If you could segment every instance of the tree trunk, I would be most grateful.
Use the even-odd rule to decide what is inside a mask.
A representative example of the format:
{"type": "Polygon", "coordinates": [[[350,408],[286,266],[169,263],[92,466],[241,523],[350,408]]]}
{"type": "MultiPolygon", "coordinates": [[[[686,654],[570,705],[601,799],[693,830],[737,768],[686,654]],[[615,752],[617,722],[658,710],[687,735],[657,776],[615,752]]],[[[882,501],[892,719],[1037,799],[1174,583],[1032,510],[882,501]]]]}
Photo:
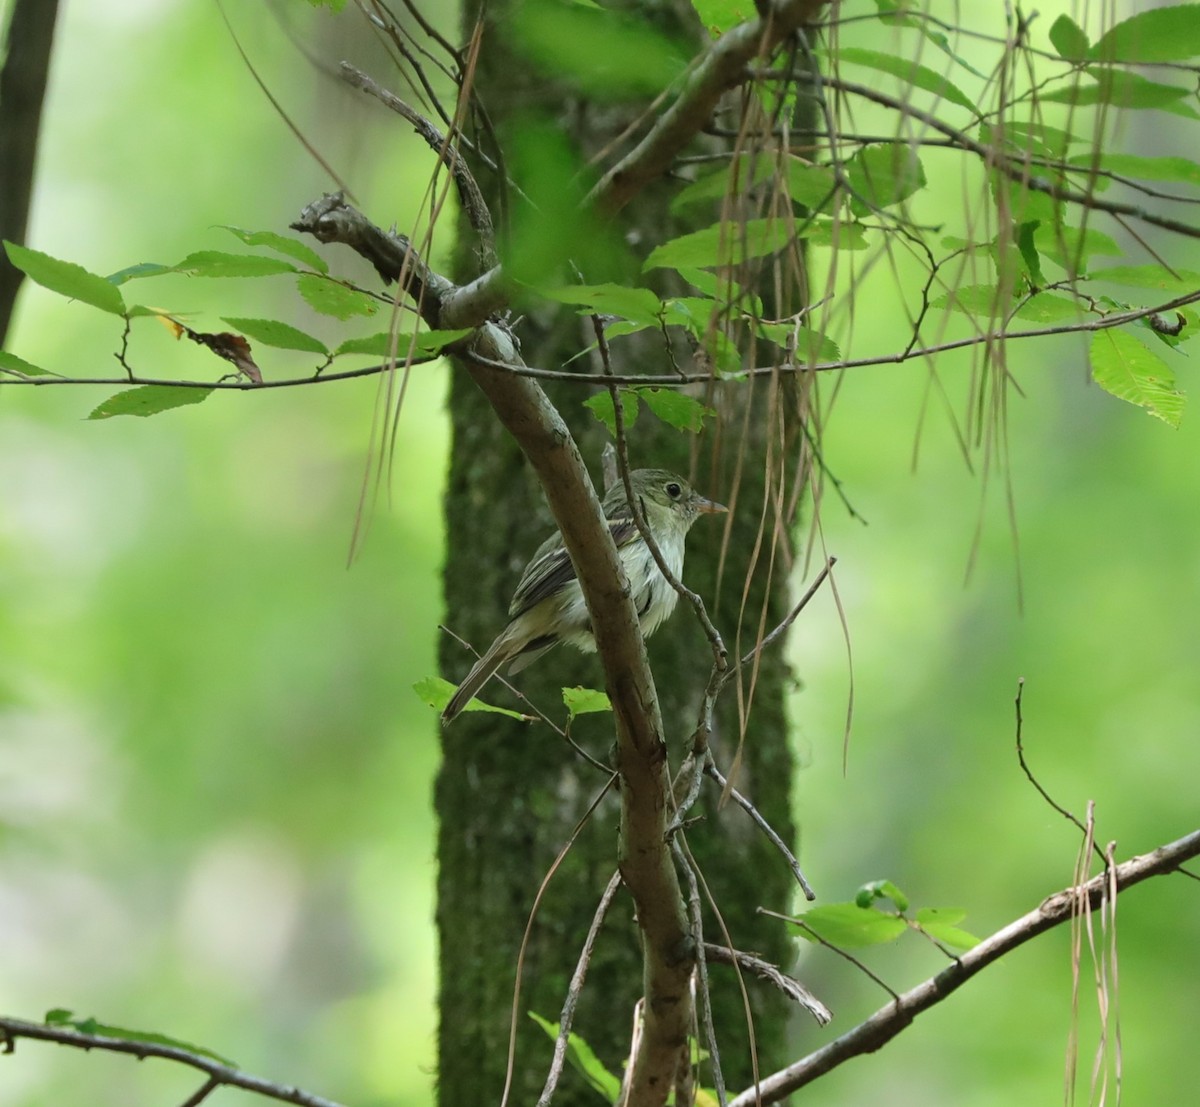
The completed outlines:
{"type": "MultiPolygon", "coordinates": [[[[515,1016],[517,1036],[510,1103],[532,1104],[542,1089],[553,1045],[526,1013],[556,1021],[598,899],[616,868],[617,789],[608,793],[551,879],[539,907],[523,957],[520,1001],[512,999],[519,951],[529,913],[549,868],[606,779],[550,729],[492,714],[468,713],[443,730],[443,765],[438,779],[440,988],[439,1095],[446,1107],[472,1102],[497,1103],[505,1083],[510,1023],[515,1016]]],[[[738,384],[738,392],[706,398],[721,413],[698,440],[642,415],[630,436],[631,464],[674,469],[693,479],[701,492],[727,503],[738,497],[727,544],[717,519],[702,519],[691,533],[684,580],[702,595],[733,656],[753,647],[764,606],[767,631],[785,615],[789,600],[786,566],[777,558],[770,584],[771,517],[756,557],[769,445],[776,469],[791,469],[793,398],[773,383],[738,384]],[[755,564],[743,605],[743,584],[755,564]]],[[[448,548],[444,579],[447,626],[482,651],[506,622],[507,604],[526,561],[554,527],[533,476],[468,376],[456,373],[449,396],[453,435],[447,503],[448,548]]],[[[707,785],[687,839],[735,945],[786,964],[792,954],[780,926],[755,914],[758,905],[786,911],[794,899],[794,882],[781,858],[734,804],[718,810],[719,791],[707,785]]],[[[503,39],[506,4],[491,4],[476,84],[502,142],[532,109],[555,118],[586,157],[622,129],[629,117],[535,77],[503,39]]],[[[619,892],[593,957],[574,1027],[612,1072],[622,1073],[641,985],[641,955],[629,897],[619,892]]],[[[787,842],[794,837],[788,802],[792,767],[783,704],[790,676],[778,648],[764,655],[737,781],[787,842]]],[[[648,646],[673,763],[678,764],[691,735],[712,661],[702,630],[684,603],[648,646]]],[[[535,312],[516,327],[527,364],[556,370],[594,341],[590,321],[565,310],[535,312]]],[[[552,718],[562,718],[560,688],[604,686],[598,660],[561,647],[518,675],[520,690],[552,718]]],[[[709,970],[725,1077],[731,1087],[744,1087],[752,1077],[744,1008],[733,970],[716,965],[709,970]]],[[[667,211],[667,191],[652,188],[623,213],[620,231],[646,248],[688,229],[667,211]]],[[[600,453],[607,435],[582,404],[592,389],[551,382],[547,392],[565,416],[601,487],[600,453]]],[[[780,1063],[787,1012],[778,996],[749,980],[759,1067],[780,1063]]],[[[622,339],[613,346],[614,371],[671,371],[660,334],[622,339]]],[[[712,751],[727,772],[739,742],[738,700],[730,686],[720,706],[712,751]]],[[[577,719],[571,735],[597,758],[608,763],[612,719],[595,714],[577,719]]],[[[474,657],[448,635],[441,645],[442,671],[452,681],[464,676],[474,657]]],[[[558,1104],[595,1104],[595,1093],[568,1069],[556,1097],[558,1104]]],[[[521,709],[522,704],[495,681],[481,693],[487,701],[521,709]]],[[[477,261],[464,243],[455,279],[476,276],[477,261]]],[[[697,44],[703,40],[689,10],[671,17],[697,44]]],[[[710,909],[705,920],[705,940],[724,941],[710,909]]],[[[477,167],[479,181],[498,210],[486,171],[477,167]]],[[[599,362],[580,358],[572,366],[594,372],[599,362]]],[[[465,16],[469,29],[479,10],[472,4],[465,16]]]]}

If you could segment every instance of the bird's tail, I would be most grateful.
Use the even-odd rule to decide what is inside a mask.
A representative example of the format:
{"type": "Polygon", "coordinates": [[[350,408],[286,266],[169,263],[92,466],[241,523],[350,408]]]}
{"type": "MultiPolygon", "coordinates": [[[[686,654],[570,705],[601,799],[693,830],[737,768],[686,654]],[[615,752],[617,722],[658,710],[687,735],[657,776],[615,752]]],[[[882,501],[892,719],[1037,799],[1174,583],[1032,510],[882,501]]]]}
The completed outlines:
{"type": "Polygon", "coordinates": [[[447,724],[457,717],[479,690],[512,655],[512,645],[501,636],[475,664],[449,701],[443,711],[441,717],[443,724],[447,724]]]}

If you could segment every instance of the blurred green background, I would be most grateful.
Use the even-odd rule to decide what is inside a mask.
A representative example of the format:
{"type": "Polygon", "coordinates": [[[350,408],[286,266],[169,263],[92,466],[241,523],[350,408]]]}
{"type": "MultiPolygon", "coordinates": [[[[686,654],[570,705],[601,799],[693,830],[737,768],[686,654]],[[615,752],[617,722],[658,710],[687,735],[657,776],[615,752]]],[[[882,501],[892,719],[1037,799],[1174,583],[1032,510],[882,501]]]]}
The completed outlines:
{"type": "MultiPolygon", "coordinates": [[[[391,491],[374,510],[362,555],[346,569],[377,395],[375,381],[222,396],[147,420],[82,421],[111,388],[3,388],[0,400],[0,950],[2,1010],[35,1019],[54,1006],[206,1045],[256,1073],[358,1104],[427,1104],[434,1083],[431,783],[437,760],[435,720],[410,687],[435,671],[447,366],[415,370],[401,420],[391,491]]],[[[1077,813],[1096,801],[1099,836],[1125,857],[1196,828],[1200,771],[1197,598],[1200,587],[1200,445],[1194,412],[1176,432],[1089,386],[1078,340],[1013,344],[1008,362],[1026,396],[1010,395],[1008,460],[1021,552],[1014,553],[1002,473],[968,470],[936,401],[918,429],[929,369],[916,363],[852,371],[842,382],[823,450],[866,527],[826,499],[822,532],[837,569],[853,652],[854,724],[846,774],[841,749],[850,670],[840,622],[828,592],[801,619],[792,647],[803,686],[795,697],[802,860],[824,902],[847,898],[867,879],[890,877],[919,905],[966,907],[971,931],[987,934],[1070,880],[1077,838],[1025,782],[1015,760],[1012,698],[1024,676],[1027,753],[1044,786],[1077,813]]],[[[255,88],[215,8],[207,0],[65,4],[54,61],[29,245],[101,272],[237,245],[217,224],[279,231],[330,184],[255,88]]],[[[889,1103],[1009,1104],[1017,1096],[1057,1099],[1070,1020],[1069,946],[1063,930],[990,970],[882,1054],[859,1060],[821,1084],[820,1103],[854,1104],[885,1091],[889,1103]]],[[[1121,1006],[1126,1102],[1163,1102],[1198,1075],[1190,1042],[1199,925],[1192,886],[1180,878],[1137,889],[1121,905],[1121,1006]]],[[[229,9],[254,66],[380,224],[412,225],[431,159],[394,119],[313,70],[266,5],[229,9]]],[[[199,1081],[172,1066],[25,1043],[0,1061],[0,1102],[18,1107],[62,1101],[133,1107],[182,1100],[199,1081]]],[[[116,374],[117,322],[26,284],[10,349],[65,374],[116,374]]],[[[297,309],[284,283],[171,279],[136,292],[212,331],[219,316],[274,315],[339,340],[347,331],[297,309]]],[[[798,1023],[798,1051],[844,1031],[887,998],[830,955],[805,954],[803,974],[839,1017],[824,1035],[798,1023]]],[[[295,38],[331,63],[345,56],[396,84],[353,12],[338,18],[281,5],[295,38]]],[[[875,266],[854,321],[854,355],[893,349],[904,333],[891,271],[875,266]]],[[[145,320],[136,331],[132,362],[150,376],[210,374],[210,356],[145,320]]],[[[864,958],[898,988],[943,963],[917,940],[864,958]]],[[[1176,124],[1153,113],[1123,123],[1122,148],[1167,153],[1176,124]]],[[[930,156],[940,175],[916,215],[941,220],[960,195],[955,168],[930,156]]],[[[972,360],[951,354],[936,369],[961,417],[972,360]]],[[[300,371],[304,361],[274,351],[259,358],[266,376],[300,371]]],[[[1085,970],[1082,1068],[1096,1044],[1085,970]]],[[[372,283],[354,257],[329,250],[335,271],[372,283]]]]}

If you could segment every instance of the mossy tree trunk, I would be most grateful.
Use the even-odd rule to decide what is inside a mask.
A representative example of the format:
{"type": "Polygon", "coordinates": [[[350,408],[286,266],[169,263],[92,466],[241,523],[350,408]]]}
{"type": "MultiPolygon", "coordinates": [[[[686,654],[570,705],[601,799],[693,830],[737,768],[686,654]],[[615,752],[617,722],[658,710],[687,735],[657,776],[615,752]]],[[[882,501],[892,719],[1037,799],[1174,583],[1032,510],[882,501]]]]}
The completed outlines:
{"type": "MultiPolygon", "coordinates": [[[[468,713],[443,730],[443,764],[438,782],[440,989],[439,1093],[442,1104],[497,1103],[504,1085],[518,955],[529,912],[554,859],[607,779],[550,729],[491,714],[468,713]]],[[[736,490],[737,509],[726,541],[719,520],[701,519],[690,537],[685,579],[703,598],[731,650],[751,648],[764,613],[768,630],[787,614],[789,594],[786,566],[771,561],[771,512],[759,544],[768,454],[792,475],[795,396],[776,383],[762,381],[705,397],[721,414],[697,440],[643,415],[630,434],[631,464],[674,469],[692,477],[702,492],[727,503],[736,490]]],[[[506,620],[507,604],[525,563],[554,525],[529,468],[468,376],[457,373],[451,388],[452,449],[447,499],[448,551],[444,579],[447,625],[482,651],[506,620]]],[[[613,788],[585,827],[545,889],[523,958],[511,1103],[532,1104],[540,1093],[553,1047],[526,1012],[556,1021],[595,906],[616,865],[618,802],[613,788]]],[[[717,811],[718,792],[706,791],[687,839],[736,945],[785,964],[792,953],[780,927],[756,914],[757,905],[788,909],[795,885],[782,859],[733,804],[717,811]]],[[[505,3],[492,3],[476,83],[502,144],[532,111],[557,122],[585,157],[602,146],[632,118],[609,105],[592,105],[533,75],[505,42],[505,3]]],[[[641,956],[630,899],[619,893],[602,931],[574,1027],[615,1073],[626,1058],[641,981],[641,956]]],[[[794,837],[788,799],[792,769],[783,704],[791,679],[778,649],[764,655],[737,782],[787,841],[794,837]]],[[[672,761],[678,763],[692,731],[712,660],[701,626],[683,604],[649,645],[672,761]]],[[[595,341],[590,322],[567,309],[529,314],[516,329],[528,365],[558,369],[595,341]]],[[[562,717],[561,687],[604,685],[598,659],[561,648],[518,675],[523,694],[554,718],[562,717]]],[[[730,969],[710,968],[726,1080],[736,1089],[751,1081],[750,1051],[741,995],[730,969]]],[[[546,388],[578,439],[599,488],[605,431],[582,405],[592,389],[553,382],[546,388]]],[[[621,215],[621,234],[648,247],[688,228],[667,211],[667,189],[648,190],[621,215]]],[[[749,980],[759,1064],[765,1069],[780,1061],[788,1013],[777,996],[749,980]]],[[[671,371],[661,334],[613,343],[613,370],[671,371]]],[[[719,765],[728,770],[741,732],[732,688],[721,703],[713,748],[719,765]]],[[[612,722],[603,715],[578,719],[572,737],[607,763],[612,722]]],[[[442,638],[442,673],[460,680],[474,657],[450,637],[442,638]]],[[[595,1104],[595,1094],[569,1069],[556,1096],[559,1104],[595,1104]]],[[[698,45],[704,40],[689,10],[655,12],[698,45]]],[[[477,262],[469,245],[463,245],[456,280],[476,276],[477,262]]],[[[490,702],[521,708],[510,692],[493,682],[483,696],[490,702]]],[[[709,912],[705,937],[719,942],[721,931],[709,912]]],[[[597,370],[597,359],[571,361],[581,372],[597,370]]],[[[464,15],[469,29],[478,13],[473,4],[464,15]]],[[[486,193],[490,178],[476,167],[486,193]]]]}

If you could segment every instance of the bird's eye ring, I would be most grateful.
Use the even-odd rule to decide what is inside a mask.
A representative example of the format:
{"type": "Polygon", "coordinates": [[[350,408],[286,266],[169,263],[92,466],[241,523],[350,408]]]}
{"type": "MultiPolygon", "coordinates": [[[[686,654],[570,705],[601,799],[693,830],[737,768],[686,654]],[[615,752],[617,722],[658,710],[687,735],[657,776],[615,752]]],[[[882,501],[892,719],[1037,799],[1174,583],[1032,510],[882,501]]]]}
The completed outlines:
{"type": "Polygon", "coordinates": [[[677,499],[681,496],[682,492],[681,486],[677,483],[673,482],[667,485],[665,489],[668,495],[673,499],[677,499]]]}

